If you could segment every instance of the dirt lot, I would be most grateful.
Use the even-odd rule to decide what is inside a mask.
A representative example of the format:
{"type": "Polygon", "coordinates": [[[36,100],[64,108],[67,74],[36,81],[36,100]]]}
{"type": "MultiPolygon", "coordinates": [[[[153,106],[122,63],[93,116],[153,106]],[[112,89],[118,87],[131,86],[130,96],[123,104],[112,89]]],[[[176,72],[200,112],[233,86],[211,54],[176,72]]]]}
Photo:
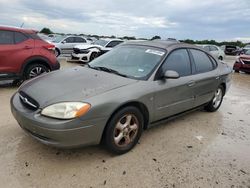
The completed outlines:
{"type": "MultiPolygon", "coordinates": [[[[219,111],[215,113],[210,113],[199,111],[191,113],[168,123],[146,130],[136,148],[127,154],[120,156],[115,156],[107,152],[102,148],[97,146],[73,150],[60,150],[43,145],[34,140],[23,132],[14,119],[11,114],[9,104],[10,98],[17,88],[9,86],[6,82],[0,82],[0,177],[1,187],[84,187],[88,188],[103,187],[123,187],[142,188],[181,187],[250,187],[250,75],[244,74],[233,74],[233,83],[230,90],[227,94],[219,111]]],[[[76,65],[61,60],[63,68],[71,67],[76,65]]],[[[234,58],[227,58],[227,61],[231,66],[234,58]]]]}

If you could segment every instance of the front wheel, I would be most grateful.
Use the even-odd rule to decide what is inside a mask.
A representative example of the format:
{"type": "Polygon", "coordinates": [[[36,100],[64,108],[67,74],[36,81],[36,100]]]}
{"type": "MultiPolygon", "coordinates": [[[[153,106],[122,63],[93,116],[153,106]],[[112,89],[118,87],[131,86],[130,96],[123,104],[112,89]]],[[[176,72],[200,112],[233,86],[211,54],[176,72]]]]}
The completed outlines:
{"type": "Polygon", "coordinates": [[[206,107],[205,105],[205,110],[206,110],[210,112],[214,112],[218,110],[221,105],[221,104],[223,100],[224,94],[224,90],[223,86],[219,86],[217,90],[216,90],[213,98],[207,105],[206,107]]]}
{"type": "Polygon", "coordinates": [[[104,134],[104,143],[108,150],[109,150],[114,153],[119,154],[123,154],[127,152],[133,148],[137,143],[142,133],[143,129],[143,116],[139,110],[135,107],[130,106],[132,107],[126,107],[116,113],[111,119],[108,124],[104,134]]]}

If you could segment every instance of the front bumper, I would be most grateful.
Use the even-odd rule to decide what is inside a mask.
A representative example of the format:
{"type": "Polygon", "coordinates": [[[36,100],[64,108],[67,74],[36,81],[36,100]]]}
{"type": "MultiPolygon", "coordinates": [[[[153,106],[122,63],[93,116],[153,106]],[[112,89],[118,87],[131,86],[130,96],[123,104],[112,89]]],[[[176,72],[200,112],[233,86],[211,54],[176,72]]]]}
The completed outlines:
{"type": "Polygon", "coordinates": [[[77,54],[73,52],[71,55],[71,60],[80,61],[86,63],[88,63],[90,58],[90,55],[88,54],[83,53],[85,54],[77,53],[79,54],[77,54]]]}
{"type": "Polygon", "coordinates": [[[34,111],[28,109],[22,104],[19,98],[19,94],[17,92],[11,99],[11,110],[13,115],[21,127],[30,135],[37,140],[47,145],[62,148],[72,148],[89,145],[95,145],[100,143],[103,131],[105,126],[106,118],[99,118],[91,120],[82,121],[81,119],[65,120],[61,120],[50,118],[45,117],[39,114],[40,110],[34,111]]]}
{"type": "Polygon", "coordinates": [[[235,62],[234,67],[233,65],[233,70],[246,72],[249,73],[250,73],[250,64],[244,64],[240,62],[235,62]]]}

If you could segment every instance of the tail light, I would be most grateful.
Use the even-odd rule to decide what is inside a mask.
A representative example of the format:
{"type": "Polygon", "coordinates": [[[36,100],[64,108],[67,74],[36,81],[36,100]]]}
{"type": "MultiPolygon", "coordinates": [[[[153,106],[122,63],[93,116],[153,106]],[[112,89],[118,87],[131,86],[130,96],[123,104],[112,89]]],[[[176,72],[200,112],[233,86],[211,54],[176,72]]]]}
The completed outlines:
{"type": "Polygon", "coordinates": [[[49,45],[44,45],[43,47],[48,50],[51,51],[55,52],[55,45],[51,44],[47,44],[49,45]]]}

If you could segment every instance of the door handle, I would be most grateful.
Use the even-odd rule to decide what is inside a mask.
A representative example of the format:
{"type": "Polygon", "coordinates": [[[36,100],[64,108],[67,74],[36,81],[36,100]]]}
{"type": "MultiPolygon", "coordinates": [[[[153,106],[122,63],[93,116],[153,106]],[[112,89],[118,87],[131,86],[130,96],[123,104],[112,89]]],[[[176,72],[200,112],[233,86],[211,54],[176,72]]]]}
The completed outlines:
{"type": "Polygon", "coordinates": [[[27,46],[23,47],[26,49],[31,49],[33,47],[27,46]]]}
{"type": "Polygon", "coordinates": [[[195,81],[191,81],[186,84],[190,87],[191,87],[195,85],[197,83],[195,81]]]}
{"type": "Polygon", "coordinates": [[[220,79],[219,75],[217,78],[216,76],[216,80],[219,80],[220,79]]]}

